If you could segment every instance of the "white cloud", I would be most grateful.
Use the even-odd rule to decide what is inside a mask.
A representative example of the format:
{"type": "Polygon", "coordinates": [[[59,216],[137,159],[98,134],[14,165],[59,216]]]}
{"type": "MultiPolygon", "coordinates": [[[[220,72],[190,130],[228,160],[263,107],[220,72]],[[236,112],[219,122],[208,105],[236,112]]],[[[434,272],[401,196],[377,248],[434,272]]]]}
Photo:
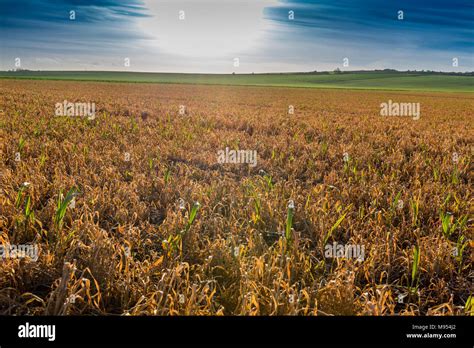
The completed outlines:
{"type": "Polygon", "coordinates": [[[186,57],[190,59],[203,57],[216,58],[227,57],[231,59],[239,54],[257,49],[258,42],[262,39],[268,22],[263,19],[263,11],[265,7],[276,4],[276,1],[267,0],[237,1],[224,0],[216,1],[202,1],[198,2],[186,0],[162,1],[145,0],[146,4],[152,17],[140,19],[139,24],[143,32],[154,37],[152,43],[159,51],[186,57]],[[180,20],[180,11],[184,11],[185,20],[180,20]]]}

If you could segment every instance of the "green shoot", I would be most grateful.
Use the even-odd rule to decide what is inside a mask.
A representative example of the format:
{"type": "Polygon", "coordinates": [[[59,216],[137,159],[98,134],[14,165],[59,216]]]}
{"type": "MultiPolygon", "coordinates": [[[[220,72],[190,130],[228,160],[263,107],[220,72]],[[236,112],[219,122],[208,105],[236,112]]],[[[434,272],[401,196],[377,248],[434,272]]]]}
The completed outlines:
{"type": "Polygon", "coordinates": [[[452,222],[453,216],[449,213],[445,213],[441,212],[440,215],[441,222],[443,235],[448,239],[454,231],[455,226],[452,222]]]}
{"type": "Polygon", "coordinates": [[[412,264],[411,281],[411,286],[410,286],[413,291],[418,286],[414,287],[416,282],[417,283],[418,283],[419,277],[419,266],[421,254],[420,253],[419,247],[420,246],[416,245],[413,250],[413,260],[412,264]]]}
{"type": "Polygon", "coordinates": [[[254,224],[261,220],[261,203],[260,199],[258,195],[255,195],[254,200],[254,207],[255,211],[253,217],[254,224]]]}
{"type": "Polygon", "coordinates": [[[348,212],[347,210],[353,205],[351,204],[346,208],[346,212],[339,217],[338,219],[330,229],[326,235],[323,242],[323,245],[326,245],[333,232],[337,229],[345,218],[348,212]]]}
{"type": "Polygon", "coordinates": [[[265,175],[264,178],[266,182],[268,187],[270,190],[273,189],[272,177],[269,175],[265,175]]]}
{"type": "Polygon", "coordinates": [[[467,315],[474,316],[474,300],[472,295],[470,295],[466,301],[465,306],[465,311],[467,315]]]}
{"type": "Polygon", "coordinates": [[[63,222],[67,208],[78,192],[74,189],[76,188],[71,188],[68,192],[65,198],[63,196],[61,191],[59,197],[54,221],[59,230],[63,227],[63,222]]]}
{"type": "Polygon", "coordinates": [[[451,177],[451,183],[454,184],[458,184],[459,182],[459,172],[457,168],[455,167],[453,170],[451,177]]]}
{"type": "Polygon", "coordinates": [[[322,155],[325,156],[327,154],[328,150],[328,146],[329,146],[327,142],[325,141],[323,141],[320,146],[320,150],[322,155]]]}
{"type": "Polygon", "coordinates": [[[183,235],[185,235],[190,229],[196,217],[198,211],[200,207],[200,203],[199,202],[195,202],[191,210],[191,211],[188,222],[185,228],[181,233],[183,235]]]}
{"type": "Polygon", "coordinates": [[[412,210],[412,225],[415,226],[418,224],[419,206],[419,199],[412,199],[414,200],[410,200],[410,202],[412,210]]]}
{"type": "Polygon", "coordinates": [[[462,268],[463,257],[464,249],[468,246],[469,242],[464,240],[466,240],[466,239],[464,235],[461,235],[458,239],[457,243],[456,244],[456,252],[455,259],[457,260],[458,264],[458,272],[461,272],[462,268]]]}
{"type": "Polygon", "coordinates": [[[292,238],[292,234],[291,233],[293,221],[294,211],[294,204],[293,200],[290,200],[288,204],[287,215],[286,223],[285,236],[287,242],[291,242],[292,238]]]}
{"type": "Polygon", "coordinates": [[[18,152],[22,152],[23,149],[25,144],[25,139],[21,137],[20,138],[18,144],[18,152]]]}
{"type": "Polygon", "coordinates": [[[166,170],[164,176],[164,182],[167,183],[168,183],[170,179],[170,175],[171,173],[169,168],[166,168],[166,170]]]}

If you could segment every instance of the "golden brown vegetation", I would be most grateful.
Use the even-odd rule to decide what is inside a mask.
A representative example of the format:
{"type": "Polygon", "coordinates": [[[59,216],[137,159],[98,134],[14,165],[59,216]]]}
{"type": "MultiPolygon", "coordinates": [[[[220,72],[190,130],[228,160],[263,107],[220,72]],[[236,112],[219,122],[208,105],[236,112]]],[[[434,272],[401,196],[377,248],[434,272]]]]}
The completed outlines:
{"type": "Polygon", "coordinates": [[[469,94],[357,91],[214,86],[123,84],[2,80],[0,86],[0,138],[1,142],[0,245],[38,243],[39,260],[7,258],[0,261],[0,314],[257,315],[448,315],[473,313],[472,295],[472,175],[474,95],[469,94]],[[389,100],[421,103],[421,119],[380,116],[380,104],[389,100]],[[96,102],[96,119],[54,116],[55,104],[66,100],[73,102],[96,102]],[[217,163],[217,151],[225,148],[250,149],[258,152],[258,166],[217,163]],[[325,243],[364,245],[365,259],[325,257],[325,243]],[[186,115],[179,115],[180,104],[186,107],[186,115]],[[295,107],[295,115],[288,115],[289,104],[295,107]],[[289,199],[294,201],[294,210],[287,207],[289,199]],[[21,161],[14,160],[18,151],[21,161]]]}

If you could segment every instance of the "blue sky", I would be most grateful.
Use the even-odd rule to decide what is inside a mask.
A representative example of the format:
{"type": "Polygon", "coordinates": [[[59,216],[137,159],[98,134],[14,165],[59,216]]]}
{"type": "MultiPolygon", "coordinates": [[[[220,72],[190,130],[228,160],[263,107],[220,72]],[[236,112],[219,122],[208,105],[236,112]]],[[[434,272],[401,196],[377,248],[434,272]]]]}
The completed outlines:
{"type": "Polygon", "coordinates": [[[470,0],[384,0],[324,0],[312,1],[246,0],[136,0],[128,1],[106,0],[0,0],[0,70],[15,69],[15,62],[20,62],[22,68],[36,70],[104,70],[227,73],[333,70],[338,67],[343,70],[396,68],[407,70],[474,71],[474,2],[470,0]],[[75,20],[70,19],[71,11],[75,11],[75,20]],[[403,19],[399,21],[399,11],[403,11],[403,19]],[[453,58],[457,58],[458,66],[453,66],[453,58]],[[289,17],[292,10],[295,18],[289,17]]]}

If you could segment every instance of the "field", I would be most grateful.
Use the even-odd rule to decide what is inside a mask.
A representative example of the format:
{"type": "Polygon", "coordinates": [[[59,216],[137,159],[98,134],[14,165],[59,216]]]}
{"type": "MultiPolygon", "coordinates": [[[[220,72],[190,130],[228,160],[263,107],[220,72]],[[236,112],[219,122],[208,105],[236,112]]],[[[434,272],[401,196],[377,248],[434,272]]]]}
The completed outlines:
{"type": "Polygon", "coordinates": [[[330,73],[297,73],[275,74],[192,74],[154,73],[99,71],[30,71],[8,72],[0,72],[0,78],[16,78],[54,80],[66,80],[89,81],[151,83],[230,85],[241,85],[264,86],[320,88],[384,90],[431,91],[474,92],[474,77],[465,75],[452,75],[432,73],[413,72],[381,71],[330,73]]]}
{"type": "Polygon", "coordinates": [[[457,315],[473,314],[472,174],[474,93],[457,93],[170,84],[110,83],[3,79],[0,84],[0,245],[38,244],[39,258],[7,258],[0,262],[0,314],[58,315],[69,314],[163,315],[457,315]],[[381,116],[379,104],[390,101],[421,103],[421,118],[381,116]],[[96,102],[96,118],[55,116],[55,104],[64,102],[96,102]],[[217,153],[225,148],[257,151],[257,165],[219,163],[217,153]],[[357,246],[361,258],[328,256],[328,246],[357,246]]]}

